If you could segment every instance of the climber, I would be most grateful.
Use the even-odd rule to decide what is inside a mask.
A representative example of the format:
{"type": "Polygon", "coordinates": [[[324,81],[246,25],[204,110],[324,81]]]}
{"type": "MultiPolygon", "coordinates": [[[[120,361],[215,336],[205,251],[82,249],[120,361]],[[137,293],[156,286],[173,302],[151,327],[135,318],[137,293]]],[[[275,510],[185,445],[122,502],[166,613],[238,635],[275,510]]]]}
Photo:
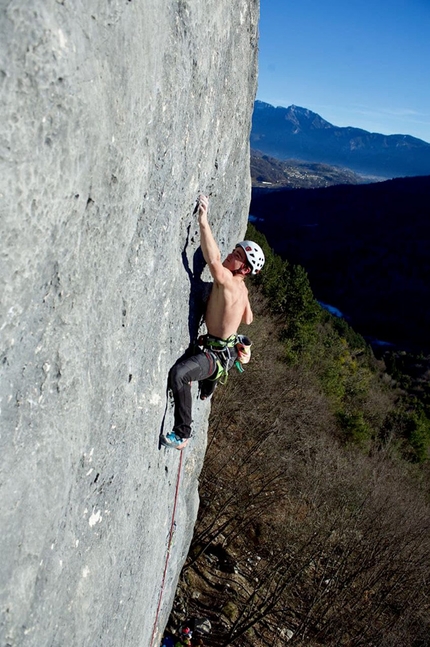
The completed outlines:
{"type": "Polygon", "coordinates": [[[193,633],[191,629],[188,627],[182,627],[180,630],[180,635],[179,640],[180,641],[176,642],[175,647],[181,647],[186,646],[191,647],[191,641],[193,633]]]}
{"type": "Polygon", "coordinates": [[[191,381],[200,381],[200,397],[204,399],[212,394],[217,382],[226,377],[229,370],[237,359],[245,364],[249,357],[250,341],[245,337],[236,334],[240,323],[251,324],[253,316],[244,279],[249,274],[255,275],[262,269],[265,260],[262,248],[251,240],[238,243],[222,263],[220,253],[208,222],[208,197],[200,195],[198,202],[198,219],[202,252],[214,281],[206,309],[205,320],[208,334],[199,339],[200,351],[173,366],[169,374],[169,385],[173,394],[175,406],[175,417],[173,431],[160,439],[163,445],[180,450],[185,447],[191,435],[192,410],[191,381]]]}

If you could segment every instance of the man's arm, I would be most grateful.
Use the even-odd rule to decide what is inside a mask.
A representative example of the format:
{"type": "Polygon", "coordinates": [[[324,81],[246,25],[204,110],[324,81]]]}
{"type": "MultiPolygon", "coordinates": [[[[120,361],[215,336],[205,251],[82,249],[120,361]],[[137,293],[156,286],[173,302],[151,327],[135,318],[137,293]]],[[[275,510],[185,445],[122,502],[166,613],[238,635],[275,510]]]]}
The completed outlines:
{"type": "Polygon", "coordinates": [[[208,200],[207,196],[199,195],[198,219],[200,230],[200,238],[201,246],[204,258],[208,266],[212,276],[216,283],[223,284],[231,278],[231,272],[222,266],[220,251],[214,238],[207,218],[208,200]]]}
{"type": "Polygon", "coordinates": [[[253,320],[253,313],[248,299],[243,315],[241,324],[242,323],[243,323],[247,325],[251,324],[253,320]]]}

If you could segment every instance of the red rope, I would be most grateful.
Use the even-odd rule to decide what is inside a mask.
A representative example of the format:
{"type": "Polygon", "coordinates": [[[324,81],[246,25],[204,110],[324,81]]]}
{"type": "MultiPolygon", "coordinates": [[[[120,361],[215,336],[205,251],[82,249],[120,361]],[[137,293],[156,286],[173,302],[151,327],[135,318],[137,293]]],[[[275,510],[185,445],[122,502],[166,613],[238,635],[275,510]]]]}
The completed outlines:
{"type": "Polygon", "coordinates": [[[173,510],[169,535],[166,558],[162,581],[156,614],[153,629],[151,643],[151,647],[153,647],[157,628],[162,599],[164,591],[165,581],[168,565],[174,529],[177,504],[179,489],[183,455],[183,450],[181,450],[180,455],[177,478],[173,510]]]}

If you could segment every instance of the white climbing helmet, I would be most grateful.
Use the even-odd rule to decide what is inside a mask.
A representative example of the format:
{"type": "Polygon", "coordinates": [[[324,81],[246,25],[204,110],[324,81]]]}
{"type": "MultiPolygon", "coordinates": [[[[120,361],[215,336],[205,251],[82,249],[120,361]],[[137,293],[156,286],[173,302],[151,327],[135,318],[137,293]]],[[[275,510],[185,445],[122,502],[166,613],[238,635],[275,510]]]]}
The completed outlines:
{"type": "Polygon", "coordinates": [[[259,273],[263,266],[265,262],[265,257],[263,251],[260,246],[256,243],[249,240],[245,240],[237,243],[236,247],[241,247],[245,252],[249,266],[251,267],[251,274],[255,275],[259,273]]]}

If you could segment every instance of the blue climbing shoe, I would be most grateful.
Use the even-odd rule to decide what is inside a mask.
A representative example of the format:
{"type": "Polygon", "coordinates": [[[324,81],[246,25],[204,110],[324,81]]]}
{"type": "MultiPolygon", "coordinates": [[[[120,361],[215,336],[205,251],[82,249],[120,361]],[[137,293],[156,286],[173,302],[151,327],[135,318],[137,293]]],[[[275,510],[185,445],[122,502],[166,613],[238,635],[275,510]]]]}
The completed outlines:
{"type": "Polygon", "coordinates": [[[166,436],[161,436],[160,439],[161,444],[165,446],[170,448],[174,448],[180,450],[184,448],[187,444],[190,438],[182,438],[177,435],[172,431],[166,436]]]}

